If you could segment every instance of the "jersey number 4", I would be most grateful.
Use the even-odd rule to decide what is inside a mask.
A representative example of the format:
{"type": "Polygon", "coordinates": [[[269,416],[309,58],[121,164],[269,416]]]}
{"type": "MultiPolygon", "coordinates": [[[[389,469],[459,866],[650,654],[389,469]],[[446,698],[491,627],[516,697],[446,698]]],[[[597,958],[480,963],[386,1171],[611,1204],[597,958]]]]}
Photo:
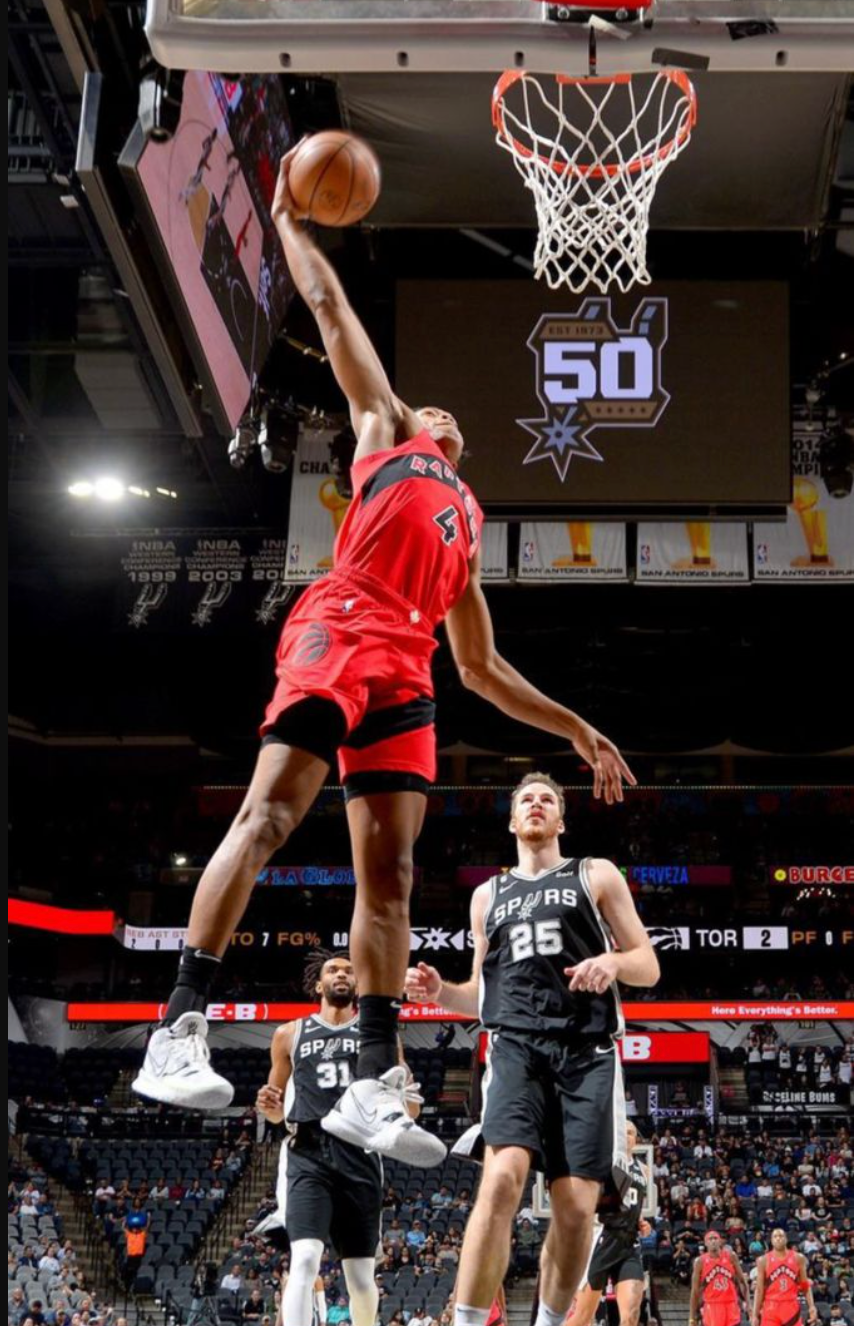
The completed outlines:
{"type": "Polygon", "coordinates": [[[451,545],[459,537],[459,515],[454,505],[450,505],[432,517],[442,531],[442,539],[445,545],[451,545]]]}
{"type": "Polygon", "coordinates": [[[351,1074],[350,1064],[346,1059],[335,1062],[328,1061],[317,1064],[317,1077],[319,1086],[326,1089],[349,1086],[352,1079],[351,1074]]]}
{"type": "Polygon", "coordinates": [[[535,954],[543,956],[553,956],[562,952],[563,944],[559,918],[553,918],[537,922],[533,925],[526,923],[519,923],[512,926],[509,933],[512,961],[516,962],[531,958],[535,954]]]}

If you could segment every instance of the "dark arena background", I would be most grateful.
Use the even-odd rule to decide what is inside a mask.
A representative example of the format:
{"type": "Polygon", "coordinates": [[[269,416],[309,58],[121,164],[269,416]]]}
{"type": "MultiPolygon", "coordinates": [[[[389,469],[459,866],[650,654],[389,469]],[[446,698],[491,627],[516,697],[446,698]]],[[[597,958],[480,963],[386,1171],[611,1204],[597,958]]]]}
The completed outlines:
{"type": "MultiPolygon", "coordinates": [[[[599,13],[518,0],[151,0],[8,0],[9,747],[8,1326],[279,1326],[290,1243],[253,1232],[273,1208],[282,1129],[256,1111],[276,1027],[315,1009],[303,979],[312,953],[347,950],[357,883],[336,770],[302,824],[260,873],[207,1005],[212,1065],[236,1086],[231,1107],[204,1113],[145,1101],[131,1087],[172,988],[194,889],[250,783],[282,623],[333,562],[333,543],[352,500],[350,422],[316,323],[297,290],[270,213],[281,157],[307,133],[344,128],[371,143],[383,169],[380,197],[361,225],[316,232],[401,399],[453,410],[467,445],[460,472],[483,504],[482,579],[499,652],[532,683],[614,740],[638,779],[616,806],[593,798],[591,771],[568,741],[515,721],[462,686],[443,628],[434,660],[438,773],[414,856],[410,957],[462,982],[472,969],[472,890],[515,864],[509,797],[524,774],[545,771],[566,789],[566,856],[607,858],[622,871],[662,968],[655,988],[623,988],[625,1102],[653,1176],[641,1234],[645,1323],[688,1326],[691,1270],[708,1230],[718,1230],[751,1283],[778,1227],[805,1259],[819,1321],[854,1326],[854,828],[854,99],[854,0],[667,0],[599,13]],[[649,283],[555,288],[535,279],[535,200],[495,142],[489,94],[502,68],[584,76],[598,31],[599,74],[686,68],[697,90],[697,126],[659,181],[645,250],[649,283]]],[[[452,1326],[458,1259],[482,1167],[451,1147],[479,1117],[486,1036],[477,1019],[411,1001],[400,1014],[404,1052],[424,1095],[420,1122],[450,1148],[432,1170],[386,1161],[376,1277],[380,1326],[452,1326]]],[[[528,1326],[550,1217],[548,1191],[532,1175],[514,1219],[504,1321],[528,1326]]],[[[351,1321],[349,1289],[329,1244],[320,1265],[328,1326],[351,1321]]],[[[618,1326],[615,1289],[608,1283],[598,1320],[618,1326]]]]}

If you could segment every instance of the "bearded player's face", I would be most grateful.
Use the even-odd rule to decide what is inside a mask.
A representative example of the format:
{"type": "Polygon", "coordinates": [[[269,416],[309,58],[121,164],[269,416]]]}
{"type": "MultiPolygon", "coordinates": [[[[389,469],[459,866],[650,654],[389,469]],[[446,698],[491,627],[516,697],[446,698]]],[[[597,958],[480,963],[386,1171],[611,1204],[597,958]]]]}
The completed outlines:
{"type": "Polygon", "coordinates": [[[532,845],[544,843],[558,836],[565,830],[557,795],[547,784],[531,783],[522,789],[515,799],[509,829],[519,840],[532,845]]]}
{"type": "Polygon", "coordinates": [[[332,959],[324,965],[319,983],[321,992],[326,1002],[336,1007],[346,1007],[354,1001],[356,993],[356,980],[352,963],[343,959],[332,959]]]}

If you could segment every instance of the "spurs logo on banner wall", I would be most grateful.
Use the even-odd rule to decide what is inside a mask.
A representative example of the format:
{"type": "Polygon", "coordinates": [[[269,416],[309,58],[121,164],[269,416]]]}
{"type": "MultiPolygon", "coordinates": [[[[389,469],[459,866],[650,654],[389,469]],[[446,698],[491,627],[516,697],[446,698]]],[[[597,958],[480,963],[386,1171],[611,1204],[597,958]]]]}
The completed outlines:
{"type": "Polygon", "coordinates": [[[537,439],[522,463],[526,465],[550,459],[563,483],[574,457],[600,462],[605,459],[589,437],[598,430],[654,427],[671,399],[662,384],[661,356],[668,334],[668,301],[664,298],[645,298],[640,302],[628,327],[617,327],[612,315],[609,297],[587,297],[573,313],[542,315],[526,343],[536,357],[536,393],[546,413],[540,418],[516,421],[537,439]]]}

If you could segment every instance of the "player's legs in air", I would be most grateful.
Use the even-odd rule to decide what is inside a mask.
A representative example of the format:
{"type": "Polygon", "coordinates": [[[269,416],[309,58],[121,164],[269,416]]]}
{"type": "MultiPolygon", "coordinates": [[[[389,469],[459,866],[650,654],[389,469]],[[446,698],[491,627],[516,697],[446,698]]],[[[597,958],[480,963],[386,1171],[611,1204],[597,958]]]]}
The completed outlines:
{"type": "MultiPolygon", "coordinates": [[[[205,869],[195,893],[177,978],[163,1021],[150,1040],[143,1066],[134,1083],[134,1089],[144,1096],[187,1108],[224,1109],[233,1099],[233,1086],[210,1067],[205,1012],[211,987],[232,935],[244,912],[259,873],[302,820],[323,785],[334,757],[334,743],[327,757],[296,746],[273,742],[262,745],[247,794],[226,836],[205,869]]],[[[326,716],[330,728],[335,714],[326,716]]]]}

